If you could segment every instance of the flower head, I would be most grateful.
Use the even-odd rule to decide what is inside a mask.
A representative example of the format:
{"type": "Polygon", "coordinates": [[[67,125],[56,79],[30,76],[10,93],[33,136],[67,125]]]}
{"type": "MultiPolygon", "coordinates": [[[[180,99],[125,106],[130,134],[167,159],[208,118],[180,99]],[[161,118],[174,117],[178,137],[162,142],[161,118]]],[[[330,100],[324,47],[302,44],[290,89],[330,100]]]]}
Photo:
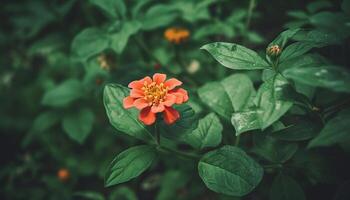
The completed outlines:
{"type": "Polygon", "coordinates": [[[269,46],[266,50],[266,51],[269,56],[275,56],[273,57],[278,56],[279,56],[282,50],[281,49],[279,46],[280,45],[273,45],[269,46]]]}
{"type": "Polygon", "coordinates": [[[169,28],[164,32],[164,36],[168,41],[172,43],[179,44],[184,41],[187,40],[190,35],[190,34],[189,30],[182,28],[172,27],[174,28],[169,28]]]}
{"type": "Polygon", "coordinates": [[[171,124],[175,122],[180,116],[179,112],[171,107],[175,104],[182,104],[188,100],[188,95],[187,91],[181,88],[176,88],[182,84],[182,82],[174,78],[166,79],[166,75],[164,74],[157,73],[153,75],[153,79],[148,76],[142,79],[131,82],[128,86],[130,89],[131,87],[130,96],[125,97],[123,101],[124,108],[128,109],[134,107],[140,110],[139,118],[144,124],[149,125],[153,124],[156,120],[156,113],[163,113],[163,117],[166,124],[171,124]]]}
{"type": "Polygon", "coordinates": [[[57,176],[59,180],[63,182],[67,181],[70,177],[70,173],[68,169],[64,168],[62,168],[57,171],[57,176]]]}

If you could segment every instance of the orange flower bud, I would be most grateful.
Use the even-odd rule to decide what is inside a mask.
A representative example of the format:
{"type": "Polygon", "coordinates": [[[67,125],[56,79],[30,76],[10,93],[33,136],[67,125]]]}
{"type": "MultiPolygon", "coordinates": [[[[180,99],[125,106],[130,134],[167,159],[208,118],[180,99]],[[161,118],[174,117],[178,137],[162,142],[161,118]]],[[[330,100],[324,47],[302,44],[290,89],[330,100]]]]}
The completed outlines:
{"type": "Polygon", "coordinates": [[[169,28],[165,30],[164,35],[164,36],[168,41],[172,43],[179,44],[188,39],[190,35],[190,34],[189,30],[182,28],[172,27],[174,28],[169,28]]]}
{"type": "Polygon", "coordinates": [[[57,175],[58,179],[63,182],[64,182],[68,181],[70,177],[70,173],[68,169],[64,168],[62,168],[58,170],[57,175]]]}
{"type": "Polygon", "coordinates": [[[272,45],[270,46],[266,49],[267,56],[268,55],[274,57],[275,57],[279,56],[282,50],[278,45],[272,45]]]}

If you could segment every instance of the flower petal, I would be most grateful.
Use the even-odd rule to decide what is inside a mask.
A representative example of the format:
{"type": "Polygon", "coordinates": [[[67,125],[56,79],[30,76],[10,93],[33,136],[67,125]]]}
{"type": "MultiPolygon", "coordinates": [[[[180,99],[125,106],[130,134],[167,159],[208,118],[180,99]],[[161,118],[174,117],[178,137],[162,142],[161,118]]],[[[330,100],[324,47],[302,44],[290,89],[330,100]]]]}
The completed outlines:
{"type": "Polygon", "coordinates": [[[144,124],[149,125],[153,124],[155,122],[156,118],[156,117],[155,113],[151,112],[151,107],[147,107],[142,110],[141,111],[139,115],[139,120],[143,122],[144,124]]]}
{"type": "Polygon", "coordinates": [[[139,98],[134,101],[134,105],[137,109],[141,110],[149,106],[149,103],[143,98],[139,98]]]}
{"type": "Polygon", "coordinates": [[[181,104],[187,101],[188,101],[188,97],[189,99],[187,91],[181,88],[176,89],[171,91],[169,91],[169,94],[175,95],[176,97],[176,104],[181,104]]]}
{"type": "Polygon", "coordinates": [[[163,103],[158,104],[160,105],[153,105],[151,108],[151,112],[156,113],[163,112],[165,108],[163,103]]]}
{"type": "Polygon", "coordinates": [[[180,115],[178,111],[171,107],[165,107],[163,114],[164,119],[165,123],[169,125],[174,123],[178,118],[179,120],[180,115]]]}
{"type": "Polygon", "coordinates": [[[156,73],[153,75],[153,81],[157,83],[158,84],[163,83],[166,79],[166,74],[156,73]]]}
{"type": "Polygon", "coordinates": [[[165,101],[163,103],[164,105],[169,107],[173,105],[175,102],[176,104],[176,101],[177,97],[175,95],[171,94],[167,94],[165,98],[165,101]]]}
{"type": "Polygon", "coordinates": [[[164,84],[167,88],[168,87],[169,90],[171,90],[178,86],[182,85],[182,82],[175,78],[170,78],[172,79],[168,79],[167,82],[166,80],[164,84]]]}
{"type": "Polygon", "coordinates": [[[146,76],[146,77],[140,80],[141,82],[142,80],[143,85],[146,81],[147,84],[151,84],[152,83],[152,79],[148,76],[146,76]]]}
{"type": "Polygon", "coordinates": [[[136,89],[132,89],[130,92],[130,96],[134,98],[139,98],[144,97],[144,92],[141,90],[136,89]]]}
{"type": "Polygon", "coordinates": [[[128,96],[124,98],[123,101],[123,107],[126,109],[132,108],[134,105],[133,106],[135,99],[129,96],[128,96]]]}
{"type": "Polygon", "coordinates": [[[135,80],[137,81],[133,81],[129,83],[128,87],[133,89],[137,89],[141,90],[141,89],[143,86],[143,82],[140,80],[135,80]]]}

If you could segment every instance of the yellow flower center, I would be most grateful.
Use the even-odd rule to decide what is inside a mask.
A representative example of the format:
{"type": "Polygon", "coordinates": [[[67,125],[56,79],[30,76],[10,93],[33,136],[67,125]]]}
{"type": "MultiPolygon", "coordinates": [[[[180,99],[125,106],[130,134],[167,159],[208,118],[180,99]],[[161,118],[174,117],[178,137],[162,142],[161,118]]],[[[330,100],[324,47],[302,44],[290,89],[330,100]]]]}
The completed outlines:
{"type": "Polygon", "coordinates": [[[166,96],[168,91],[168,87],[164,86],[164,84],[162,83],[158,84],[155,82],[150,83],[152,84],[148,84],[146,81],[143,86],[142,89],[144,93],[144,98],[149,104],[150,105],[158,105],[162,102],[165,101],[165,96],[166,96]]]}

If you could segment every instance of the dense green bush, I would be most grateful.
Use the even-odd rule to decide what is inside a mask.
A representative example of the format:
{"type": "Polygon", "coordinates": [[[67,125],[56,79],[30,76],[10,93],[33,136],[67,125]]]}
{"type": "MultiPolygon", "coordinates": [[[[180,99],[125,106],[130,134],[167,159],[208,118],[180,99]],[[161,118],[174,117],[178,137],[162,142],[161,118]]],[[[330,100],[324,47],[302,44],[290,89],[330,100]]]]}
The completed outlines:
{"type": "Polygon", "coordinates": [[[0,106],[1,156],[6,162],[0,166],[1,199],[70,199],[117,200],[153,199],[162,200],[202,199],[301,200],[305,199],[350,200],[350,73],[349,69],[350,33],[350,0],[321,0],[308,3],[288,1],[172,0],[166,1],[144,0],[90,0],[16,1],[4,0],[1,7],[0,46],[0,82],[1,102],[0,106]]]}

